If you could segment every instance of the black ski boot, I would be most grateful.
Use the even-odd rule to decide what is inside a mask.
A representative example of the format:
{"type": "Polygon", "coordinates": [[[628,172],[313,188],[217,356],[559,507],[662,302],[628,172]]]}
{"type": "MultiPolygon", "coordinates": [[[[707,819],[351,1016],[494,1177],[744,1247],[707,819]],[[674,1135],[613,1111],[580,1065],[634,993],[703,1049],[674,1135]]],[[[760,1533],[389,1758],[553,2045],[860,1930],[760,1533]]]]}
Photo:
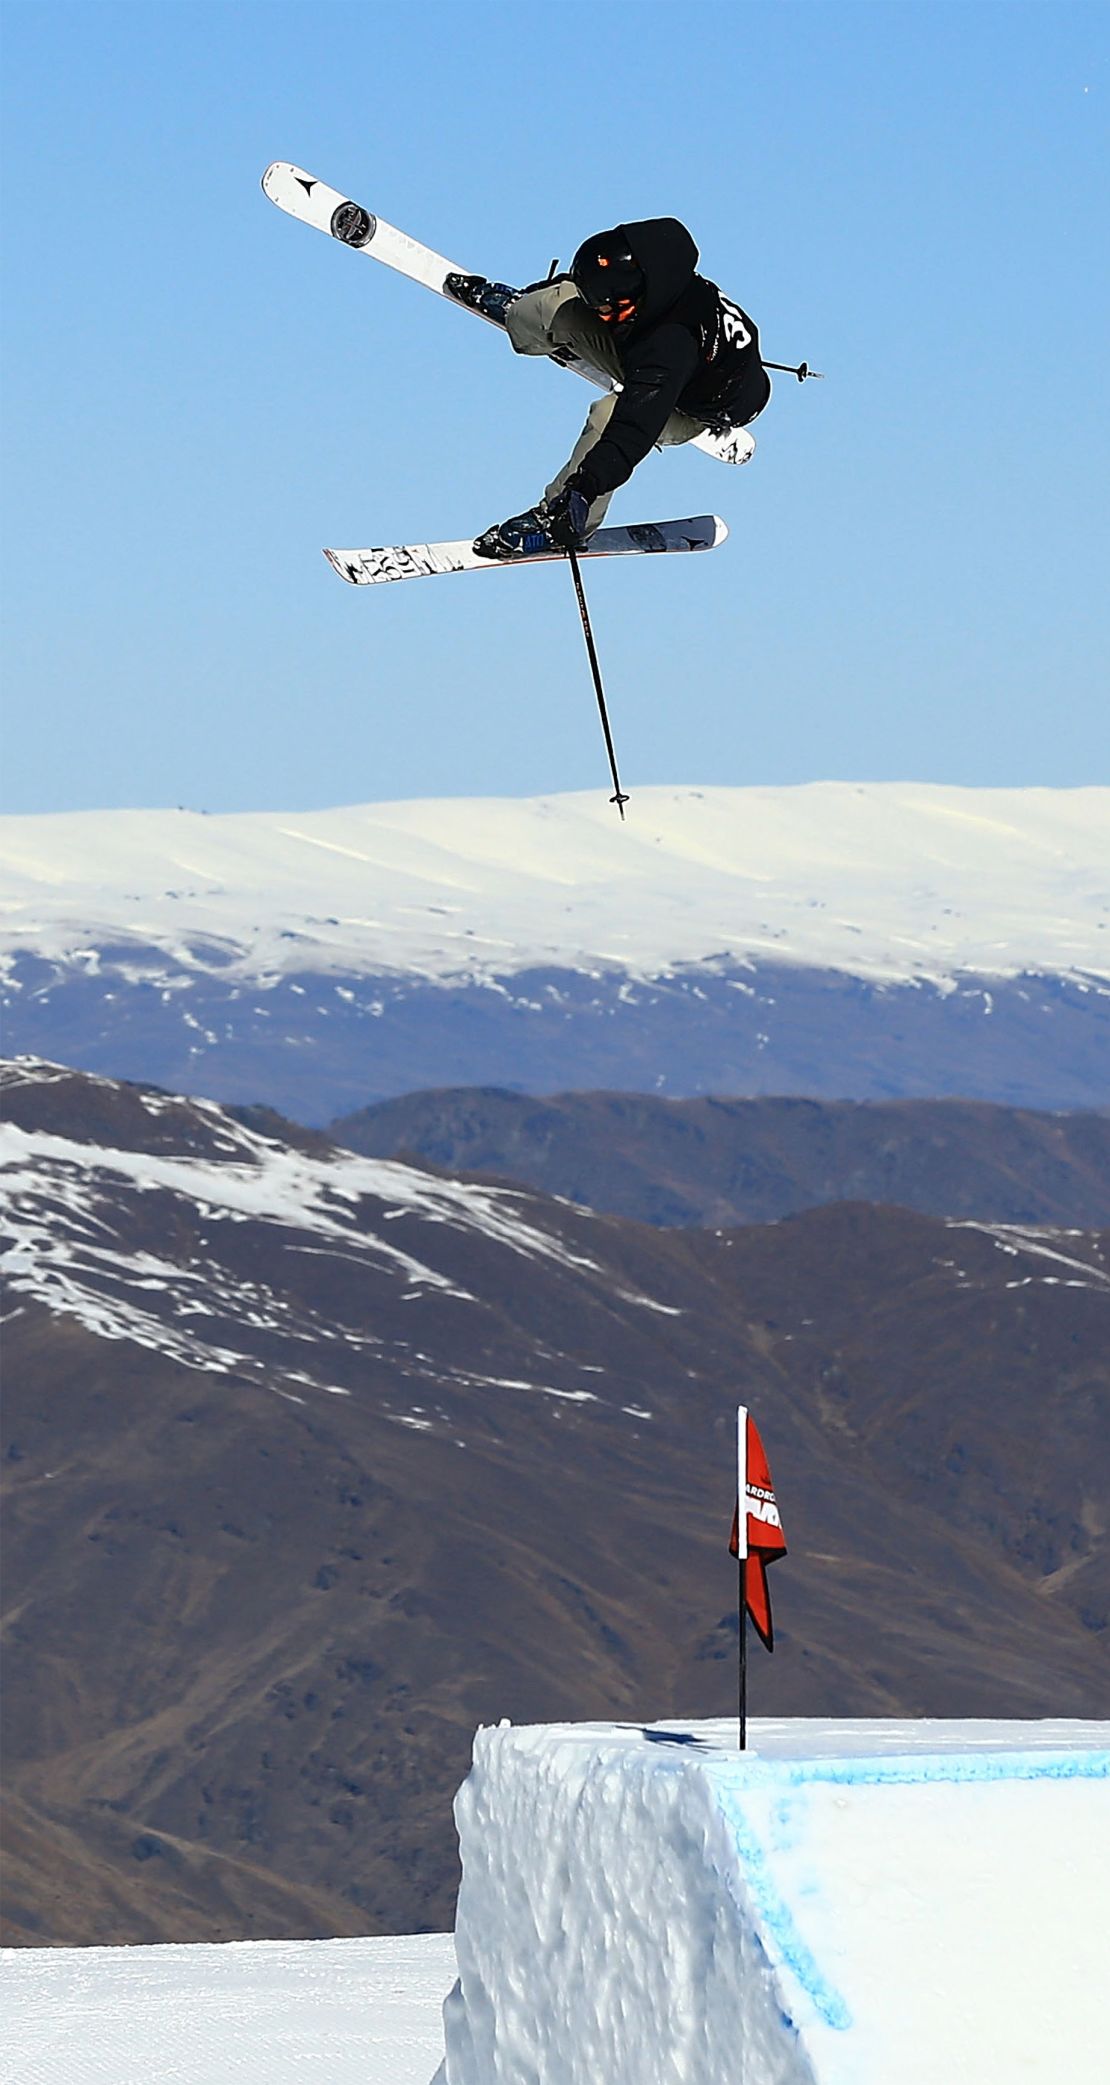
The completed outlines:
{"type": "Polygon", "coordinates": [[[480,275],[452,272],[446,276],[444,284],[445,292],[452,298],[497,324],[504,325],[508,307],[522,294],[519,290],[503,283],[495,283],[480,275]]]}
{"type": "Polygon", "coordinates": [[[473,542],[473,550],[479,556],[503,560],[532,556],[555,549],[548,527],[548,508],[542,500],[537,506],[488,529],[473,542]]]}

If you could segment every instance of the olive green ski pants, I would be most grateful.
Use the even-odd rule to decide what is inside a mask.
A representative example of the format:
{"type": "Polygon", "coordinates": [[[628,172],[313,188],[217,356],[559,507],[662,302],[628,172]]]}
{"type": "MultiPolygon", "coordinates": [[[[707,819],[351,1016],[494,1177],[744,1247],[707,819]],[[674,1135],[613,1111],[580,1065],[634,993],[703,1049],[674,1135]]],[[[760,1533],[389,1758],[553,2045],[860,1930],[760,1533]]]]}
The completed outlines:
{"type": "MultiPolygon", "coordinates": [[[[621,366],[606,326],[579,296],[573,283],[563,279],[524,293],[507,308],[506,329],[517,353],[546,356],[568,348],[608,381],[622,382],[621,366]]],[[[595,401],[568,461],[545,489],[544,498],[550,500],[559,492],[602,435],[616,405],[618,393],[610,390],[595,401]]],[[[672,413],[658,438],[661,446],[682,445],[704,431],[704,422],[677,411],[672,413]]],[[[607,492],[591,503],[586,532],[591,535],[604,519],[612,494],[607,492]]]]}

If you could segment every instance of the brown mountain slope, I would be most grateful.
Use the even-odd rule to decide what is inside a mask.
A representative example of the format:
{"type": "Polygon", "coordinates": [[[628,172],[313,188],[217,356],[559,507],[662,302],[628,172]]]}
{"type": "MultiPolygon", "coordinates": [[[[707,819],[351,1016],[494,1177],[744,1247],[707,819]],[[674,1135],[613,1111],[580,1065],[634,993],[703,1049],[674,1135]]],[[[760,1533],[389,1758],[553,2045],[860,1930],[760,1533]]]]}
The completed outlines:
{"type": "Polygon", "coordinates": [[[338,1143],[373,1156],[405,1156],[453,1170],[510,1178],[596,1210],[657,1224],[700,1226],[768,1221],[834,1200],[890,1201],[934,1215],[1096,1227],[1110,1223],[1110,1115],[1044,1113],[974,1101],[825,1102],[808,1099],[666,1099],[630,1093],[568,1093],[542,1099],[496,1089],[462,1088],[410,1094],[338,1119],[329,1131],[338,1143]]]}
{"type": "Polygon", "coordinates": [[[42,1942],[406,1930],[450,1922],[455,1878],[450,1806],[479,1719],[728,1713],[734,1688],[733,1568],[726,1554],[734,1402],[755,1406],[772,1459],[791,1551],[773,1578],[779,1648],[752,1671],[754,1706],[783,1713],[1091,1714],[1107,1708],[1106,1390],[1110,1387],[1110,1267],[1098,1238],[949,1224],[895,1209],[841,1206],[734,1233],[663,1233],[545,1200],[256,1136],[220,1112],[96,1083],[87,1100],[96,1139],[76,1137],[82,1086],[26,1072],[17,1085],[21,1130],[8,1132],[4,1635],[7,1776],[15,1803],[6,1885],[9,1936],[42,1942]]]}

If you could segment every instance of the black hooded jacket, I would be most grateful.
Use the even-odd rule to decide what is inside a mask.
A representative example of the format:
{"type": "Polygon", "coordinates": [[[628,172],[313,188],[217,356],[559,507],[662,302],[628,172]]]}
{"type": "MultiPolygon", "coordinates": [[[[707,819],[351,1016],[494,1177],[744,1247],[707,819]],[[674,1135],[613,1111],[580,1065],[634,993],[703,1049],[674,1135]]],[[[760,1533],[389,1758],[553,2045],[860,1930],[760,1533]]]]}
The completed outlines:
{"type": "Polygon", "coordinates": [[[661,218],[619,226],[643,275],[646,287],[633,321],[610,330],[621,365],[623,387],[608,426],[576,474],[590,499],[621,486],[658,440],[671,413],[676,409],[708,423],[746,424],[766,403],[771,387],[760,358],[758,334],[753,321],[696,270],[699,253],[692,236],[677,219],[661,218]]]}

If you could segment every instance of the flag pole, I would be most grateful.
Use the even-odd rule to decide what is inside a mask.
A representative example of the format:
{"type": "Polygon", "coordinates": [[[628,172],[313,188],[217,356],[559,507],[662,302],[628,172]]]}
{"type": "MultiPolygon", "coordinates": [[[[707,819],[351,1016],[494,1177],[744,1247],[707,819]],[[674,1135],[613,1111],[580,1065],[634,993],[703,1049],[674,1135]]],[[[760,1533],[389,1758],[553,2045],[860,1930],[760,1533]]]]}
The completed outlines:
{"type": "Polygon", "coordinates": [[[739,1648],[738,1703],[738,1744],[740,1752],[746,1750],[747,1716],[747,1637],[746,1588],[745,1583],[746,1559],[741,1558],[738,1565],[739,1648]]]}
{"type": "Polygon", "coordinates": [[[737,1413],[737,1502],[738,1564],[738,1750],[745,1751],[747,1739],[747,1625],[746,1576],[748,1544],[747,1487],[747,1408],[739,1405],[737,1413]]]}

